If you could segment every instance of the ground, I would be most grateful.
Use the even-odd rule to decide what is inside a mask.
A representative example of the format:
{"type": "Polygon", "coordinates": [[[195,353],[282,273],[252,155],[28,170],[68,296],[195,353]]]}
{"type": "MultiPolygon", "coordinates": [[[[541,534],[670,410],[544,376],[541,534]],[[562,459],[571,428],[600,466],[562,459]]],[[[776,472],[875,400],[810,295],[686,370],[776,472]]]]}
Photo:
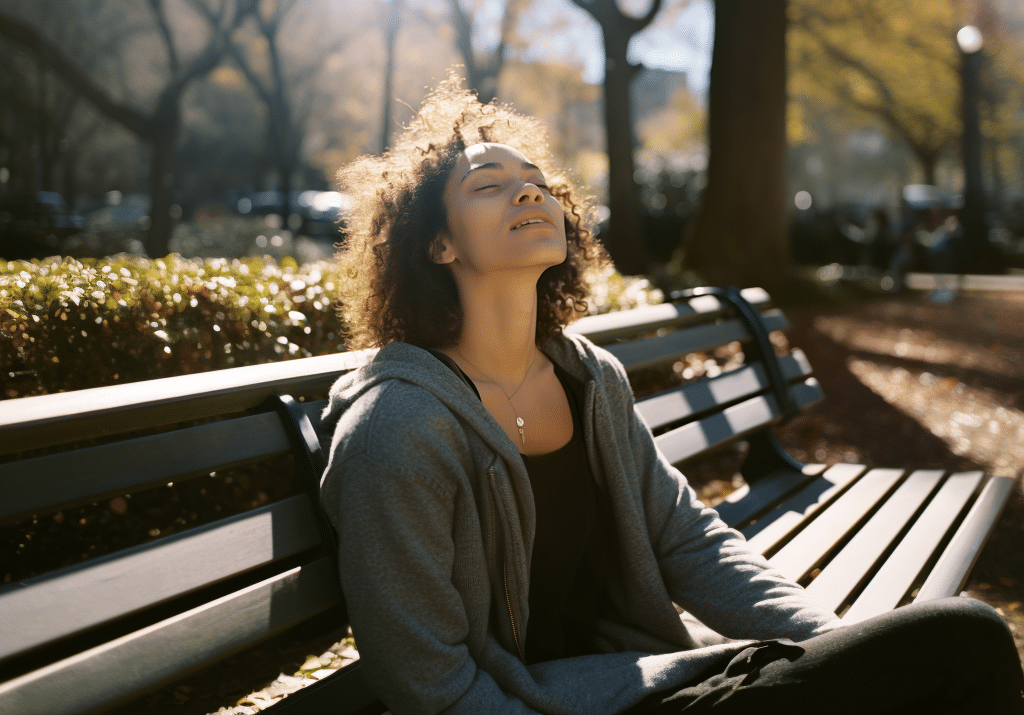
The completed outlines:
{"type": "MultiPolygon", "coordinates": [[[[827,398],[779,431],[780,439],[795,457],[805,462],[856,462],[874,465],[980,469],[1011,477],[1024,470],[1024,337],[1024,292],[965,292],[952,299],[920,293],[881,296],[859,291],[840,295],[841,300],[807,303],[806,298],[785,307],[792,324],[786,338],[806,353],[827,398]]],[[[348,661],[351,652],[336,637],[287,638],[234,658],[199,677],[191,678],[124,708],[120,715],[141,711],[194,715],[211,712],[252,713],[348,661]]],[[[1019,484],[967,584],[967,593],[996,607],[1007,620],[1024,656],[1024,502],[1019,484]]],[[[693,471],[692,480],[711,501],[733,487],[733,480],[705,468],[693,471]]]]}

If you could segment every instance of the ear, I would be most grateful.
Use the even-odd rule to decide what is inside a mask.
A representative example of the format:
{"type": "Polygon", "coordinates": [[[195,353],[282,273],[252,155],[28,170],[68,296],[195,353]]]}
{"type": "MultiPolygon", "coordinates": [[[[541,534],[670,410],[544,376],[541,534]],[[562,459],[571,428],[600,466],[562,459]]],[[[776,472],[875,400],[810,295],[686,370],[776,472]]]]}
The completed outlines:
{"type": "Polygon", "coordinates": [[[430,246],[430,257],[433,262],[440,265],[448,264],[454,261],[456,257],[450,237],[444,234],[438,234],[430,246]]]}

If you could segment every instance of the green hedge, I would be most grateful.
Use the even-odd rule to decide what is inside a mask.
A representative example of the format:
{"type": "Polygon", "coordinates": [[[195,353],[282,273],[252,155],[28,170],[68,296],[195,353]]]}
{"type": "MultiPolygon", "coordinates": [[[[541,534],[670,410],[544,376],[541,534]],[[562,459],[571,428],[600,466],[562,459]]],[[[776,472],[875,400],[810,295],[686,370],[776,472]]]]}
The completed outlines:
{"type": "Polygon", "coordinates": [[[124,256],[101,260],[48,259],[30,262],[9,262],[0,277],[0,330],[7,339],[0,342],[0,364],[8,378],[3,397],[15,397],[126,382],[341,351],[343,325],[331,301],[340,274],[332,264],[325,262],[298,267],[293,260],[188,260],[170,256],[156,261],[124,256]]]}
{"type": "MultiPolygon", "coordinates": [[[[4,385],[2,398],[15,398],[343,351],[344,326],[333,301],[343,274],[331,261],[298,265],[292,258],[184,259],[176,255],[154,260],[121,255],[105,259],[50,259],[0,263],[0,372],[4,385]]],[[[607,269],[591,273],[591,313],[606,312],[660,301],[660,294],[644,279],[627,279],[607,269]]]]}

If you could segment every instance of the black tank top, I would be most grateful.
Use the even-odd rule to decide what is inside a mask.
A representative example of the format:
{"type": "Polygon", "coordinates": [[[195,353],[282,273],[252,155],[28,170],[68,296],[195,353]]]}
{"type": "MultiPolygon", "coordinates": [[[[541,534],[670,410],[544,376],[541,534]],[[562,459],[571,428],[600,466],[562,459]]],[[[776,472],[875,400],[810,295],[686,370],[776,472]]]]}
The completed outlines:
{"type": "MultiPolygon", "coordinates": [[[[521,455],[532,487],[536,511],[536,526],[530,573],[529,606],[525,649],[526,663],[533,663],[593,653],[590,636],[604,598],[602,556],[606,529],[602,528],[597,489],[588,457],[584,436],[582,386],[556,364],[555,371],[568,400],[573,419],[573,434],[568,443],[553,452],[536,456],[521,455]]],[[[438,358],[471,386],[479,398],[475,385],[446,354],[431,350],[438,358]]]]}

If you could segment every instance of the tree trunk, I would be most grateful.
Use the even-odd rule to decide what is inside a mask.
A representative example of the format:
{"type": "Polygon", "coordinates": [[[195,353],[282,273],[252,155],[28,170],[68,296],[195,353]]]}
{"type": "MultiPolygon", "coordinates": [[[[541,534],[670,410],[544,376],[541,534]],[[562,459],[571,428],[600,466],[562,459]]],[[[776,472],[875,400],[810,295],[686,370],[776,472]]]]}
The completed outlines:
{"type": "Polygon", "coordinates": [[[934,153],[919,153],[919,159],[923,175],[923,181],[925,184],[936,185],[936,167],[938,156],[934,153]]]}
{"type": "Polygon", "coordinates": [[[177,143],[177,131],[161,133],[151,142],[151,159],[152,163],[150,177],[151,204],[150,209],[150,225],[145,242],[148,255],[153,258],[166,256],[169,252],[169,242],[172,230],[170,209],[172,204],[175,183],[174,178],[174,153],[177,143]]]}
{"type": "Polygon", "coordinates": [[[380,143],[382,153],[388,149],[392,120],[391,112],[395,63],[395,46],[401,18],[401,0],[388,0],[387,6],[384,12],[384,34],[386,54],[385,61],[386,61],[384,78],[381,135],[380,143]]]}
{"type": "Polygon", "coordinates": [[[784,0],[748,2],[741,0],[715,0],[715,34],[709,91],[709,157],[706,186],[689,237],[685,263],[710,284],[769,285],[785,280],[789,266],[789,245],[785,175],[786,55],[785,51],[786,5],[784,0]]]}
{"type": "Polygon", "coordinates": [[[635,169],[633,155],[634,139],[630,85],[637,68],[629,64],[626,58],[626,50],[630,37],[604,28],[604,42],[606,54],[606,66],[604,86],[604,118],[609,169],[609,204],[610,214],[608,235],[601,237],[619,272],[629,275],[644,273],[648,268],[641,227],[639,192],[634,176],[635,169]]]}

